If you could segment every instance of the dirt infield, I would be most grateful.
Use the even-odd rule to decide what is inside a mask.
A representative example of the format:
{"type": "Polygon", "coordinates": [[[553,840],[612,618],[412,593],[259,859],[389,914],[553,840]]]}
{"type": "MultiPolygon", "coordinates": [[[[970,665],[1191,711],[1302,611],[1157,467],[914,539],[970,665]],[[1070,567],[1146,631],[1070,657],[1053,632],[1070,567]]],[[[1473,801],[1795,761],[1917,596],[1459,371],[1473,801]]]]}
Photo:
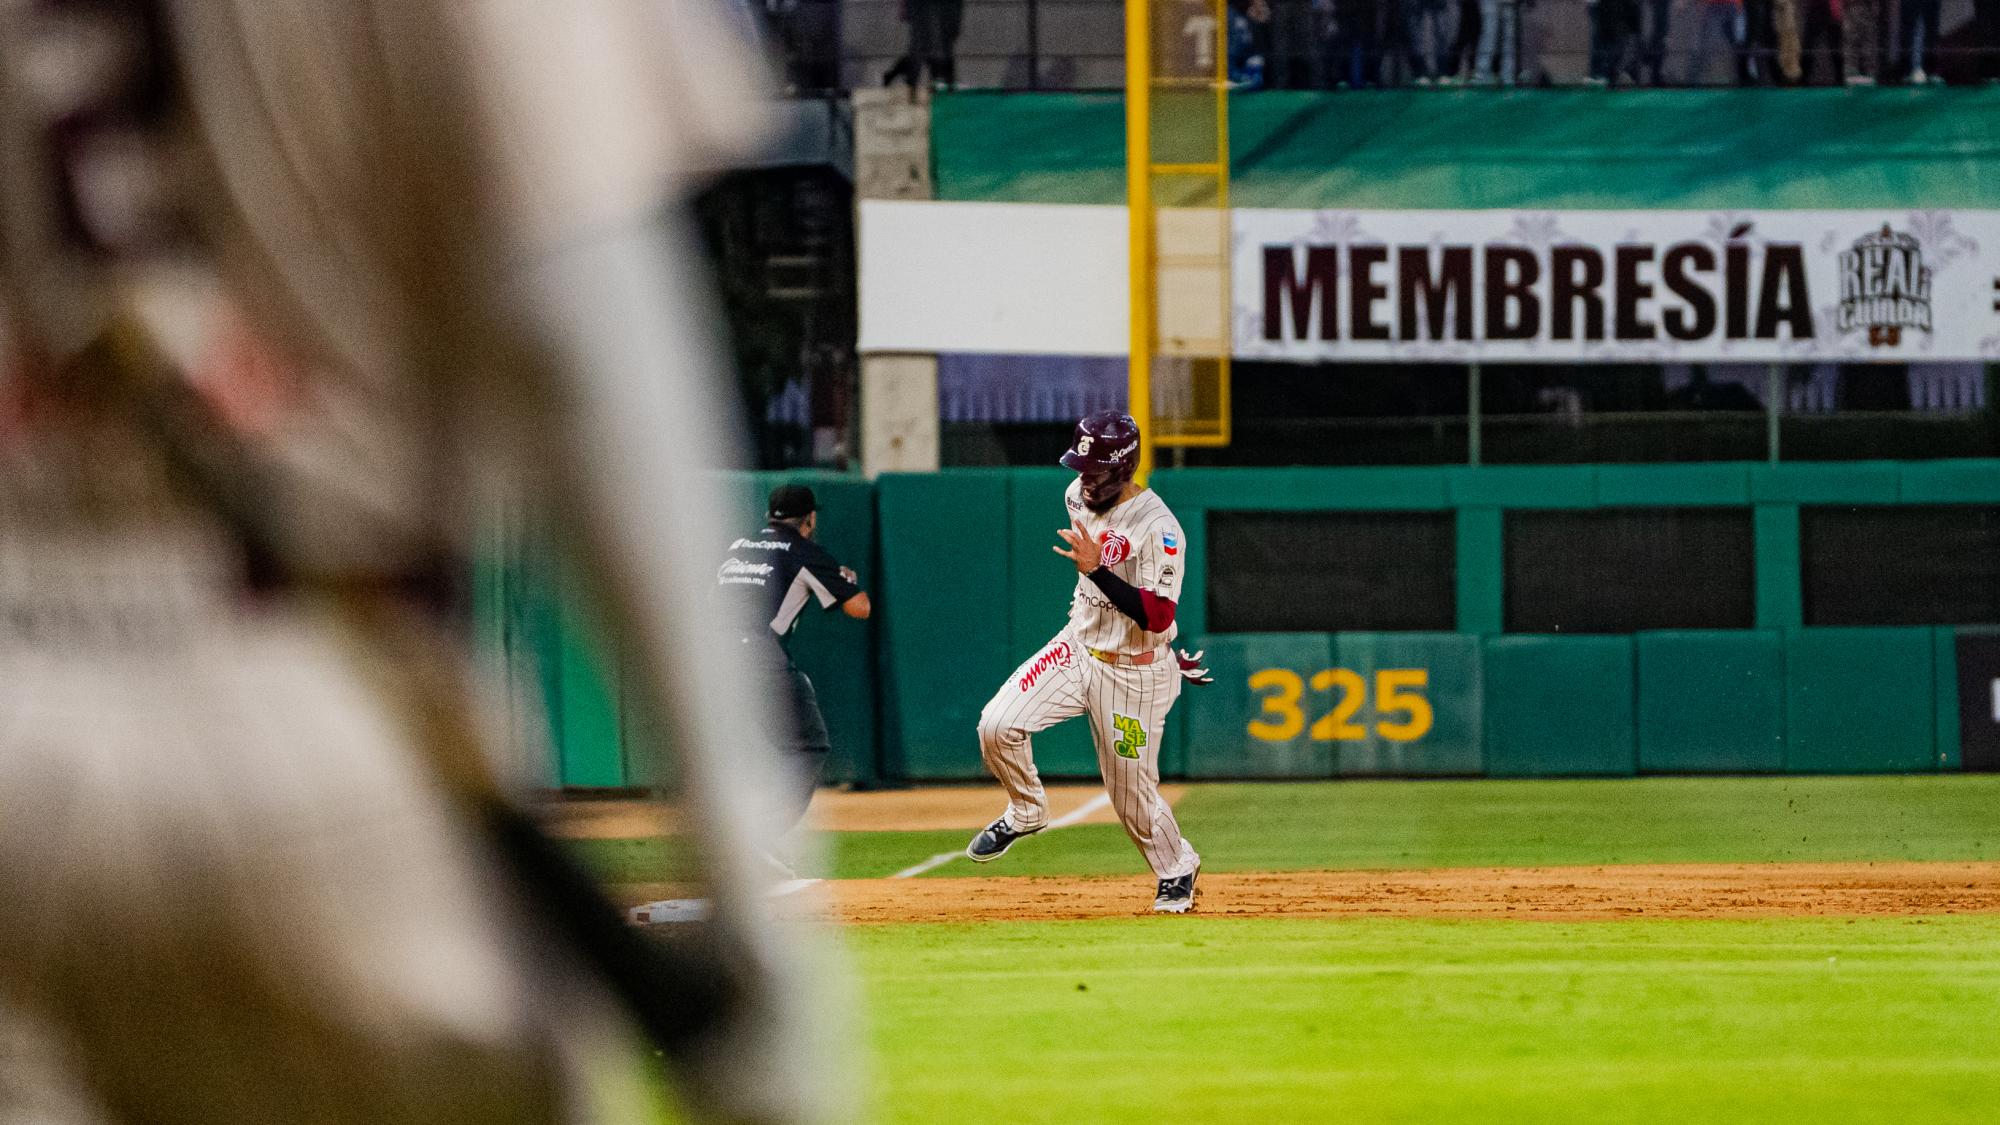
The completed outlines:
{"type": "MultiPolygon", "coordinates": [[[[1696,918],[1827,915],[1897,916],[2000,911],[2000,862],[1952,863],[1678,865],[1369,872],[1219,873],[1202,876],[1197,910],[1204,916],[1374,917],[1379,916],[1589,920],[1647,917],[1696,918]]],[[[1150,903],[1151,881],[1132,877],[989,878],[855,879],[824,884],[830,917],[855,924],[1066,920],[1145,914],[1150,903]]]]}

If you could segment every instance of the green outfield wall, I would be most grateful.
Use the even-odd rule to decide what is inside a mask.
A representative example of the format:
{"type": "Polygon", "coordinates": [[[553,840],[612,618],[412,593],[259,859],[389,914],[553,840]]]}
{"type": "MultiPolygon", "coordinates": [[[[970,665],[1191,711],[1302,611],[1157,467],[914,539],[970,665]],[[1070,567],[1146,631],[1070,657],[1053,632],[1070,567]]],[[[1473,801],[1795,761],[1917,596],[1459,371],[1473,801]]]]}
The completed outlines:
{"type": "MultiPolygon", "coordinates": [[[[2000,196],[2000,162],[1994,161],[1991,123],[2000,111],[2000,88],[1935,86],[1869,90],[1728,88],[1628,90],[1611,99],[1588,89],[1265,91],[1238,95],[1230,101],[1231,204],[1243,208],[1434,210],[1495,208],[1753,210],[1873,209],[1991,207],[2000,196]]],[[[1124,104],[1120,94],[980,92],[942,94],[932,101],[933,185],[938,201],[1117,204],[1125,202],[1124,104]]]]}
{"type": "MultiPolygon", "coordinates": [[[[1978,462],[1429,468],[1160,470],[1152,483],[1181,518],[1188,543],[1182,643],[1206,650],[1218,683],[1184,692],[1164,738],[1163,773],[1192,778],[1395,776],[1612,776],[1645,773],[1915,772],[1960,769],[1960,652],[1999,641],[1989,620],[1821,624],[1926,613],[1922,590],[1870,606],[1868,576],[1840,573],[1839,516],[1930,512],[1944,530],[2000,509],[2000,461],[1978,462]],[[1212,533],[1244,512],[1301,516],[1311,536],[1338,535],[1342,513],[1422,513],[1451,522],[1445,554],[1421,565],[1450,567],[1449,579],[1410,587],[1445,591],[1455,631],[1329,628],[1231,633],[1210,618],[1236,611],[1210,593],[1212,533]],[[1618,628],[1621,613],[1635,619],[1736,615],[1740,628],[1618,628]],[[1558,629],[1515,629],[1522,619],[1558,629]]],[[[985,699],[1064,622],[1074,571],[1048,549],[1063,521],[1061,470],[966,470],[880,478],[764,473],[733,478],[749,528],[757,522],[763,492],[783,479],[811,482],[822,499],[822,537],[877,597],[874,622],[820,614],[802,623],[793,651],[818,688],[835,744],[834,781],[970,779],[983,776],[973,727],[985,699]]],[[[614,786],[643,782],[635,750],[646,726],[620,691],[617,653],[551,565],[515,548],[478,575],[482,633],[541,684],[563,785],[614,786]]],[[[1273,548],[1299,581],[1259,580],[1274,598],[1308,585],[1317,565],[1394,566],[1323,538],[1273,548]]],[[[1094,776],[1088,733],[1074,722],[1036,738],[1037,757],[1048,776],[1094,776]]],[[[1912,540],[1908,568],[1924,572],[1925,543],[1912,540]]],[[[1329,619],[1322,605],[1299,603],[1301,621],[1329,619]]]]}
{"type": "MultiPolygon", "coordinates": [[[[532,702],[543,710],[551,741],[552,783],[581,788],[615,788],[649,783],[648,723],[627,686],[617,644],[578,593],[581,587],[559,547],[528,530],[514,527],[496,536],[476,567],[473,588],[475,625],[481,646],[514,681],[538,689],[532,702]]],[[[791,641],[793,658],[813,680],[833,738],[827,777],[834,781],[872,781],[879,772],[877,624],[828,613],[809,620],[791,641]]],[[[876,589],[877,489],[855,476],[819,472],[729,474],[728,478],[744,533],[760,528],[765,496],[780,483],[804,483],[813,487],[821,509],[821,542],[876,589]]]]}

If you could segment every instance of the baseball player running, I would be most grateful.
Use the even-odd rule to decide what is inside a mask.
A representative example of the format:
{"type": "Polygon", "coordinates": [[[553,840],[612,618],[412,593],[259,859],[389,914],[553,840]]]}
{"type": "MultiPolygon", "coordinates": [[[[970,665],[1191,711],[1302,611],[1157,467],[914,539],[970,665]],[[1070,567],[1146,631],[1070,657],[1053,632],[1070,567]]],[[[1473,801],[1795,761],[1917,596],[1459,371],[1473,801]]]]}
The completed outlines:
{"type": "Polygon", "coordinates": [[[1054,550],[1075,564],[1078,576],[1067,626],[1011,675],[982,711],[978,726],[983,760],[1009,795],[1009,808],[971,840],[965,853],[975,862],[991,862],[1017,841],[1048,826],[1048,804],[1031,752],[1030,736],[1072,716],[1088,715],[1102,777],[1120,821],[1158,879],[1154,911],[1183,914],[1193,908],[1200,856],[1185,838],[1159,790],[1158,757],[1166,718],[1185,679],[1201,685],[1212,681],[1198,659],[1170,648],[1177,633],[1174,617],[1186,560],[1182,529],[1160,497],[1134,482],[1140,430],[1128,414],[1107,410],[1083,418],[1061,463],[1080,474],[1064,497],[1071,521],[1054,550]]]}

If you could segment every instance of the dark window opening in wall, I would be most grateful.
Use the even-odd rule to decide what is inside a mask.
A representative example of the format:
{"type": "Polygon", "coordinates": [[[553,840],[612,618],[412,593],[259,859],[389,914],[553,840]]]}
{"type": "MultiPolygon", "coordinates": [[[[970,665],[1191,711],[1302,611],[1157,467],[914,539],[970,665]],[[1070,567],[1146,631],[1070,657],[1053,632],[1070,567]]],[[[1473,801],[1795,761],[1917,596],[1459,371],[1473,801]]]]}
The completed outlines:
{"type": "Polygon", "coordinates": [[[1207,519],[1208,626],[1214,632],[1448,631],[1456,627],[1456,522],[1451,512],[1212,512],[1207,519]]]}
{"type": "Polygon", "coordinates": [[[1386,465],[1465,464],[1468,458],[1467,368],[1450,364],[1299,364],[1239,361],[1232,366],[1232,446],[1221,449],[1190,449],[1186,461],[1192,465],[1386,465]]]}
{"type": "MultiPolygon", "coordinates": [[[[2000,424],[1990,366],[1974,363],[1805,365],[1733,364],[1484,364],[1478,372],[1459,364],[1295,364],[1238,361],[1232,368],[1232,444],[1223,448],[1160,449],[1157,465],[1219,466],[1468,464],[1529,464],[1764,461],[1771,455],[1773,417],[1767,405],[1776,391],[1779,460],[1923,459],[2000,456],[2000,424]],[[1477,386],[1476,421],[1467,414],[1477,386]]],[[[945,465],[1043,465],[1067,440],[1069,428],[1083,411],[1126,405],[1123,358],[942,356],[939,365],[945,465]]]]}
{"type": "Polygon", "coordinates": [[[1779,445],[1783,460],[1933,459],[2000,456],[2000,417],[1994,413],[1990,368],[1979,363],[1941,362],[1916,364],[1837,364],[1791,365],[1785,368],[1779,445]]]}
{"type": "Polygon", "coordinates": [[[1680,507],[1553,511],[1513,510],[1504,514],[1504,625],[1509,632],[1566,633],[1622,633],[1659,629],[1740,629],[1754,626],[1754,528],[1749,509],[1680,507]]]}
{"type": "Polygon", "coordinates": [[[857,296],[852,185],[836,170],[823,165],[738,171],[720,180],[696,198],[694,210],[713,271],[742,406],[756,457],[751,467],[774,469],[810,466],[844,470],[855,461],[854,437],[858,420],[857,296]]]}
{"type": "Polygon", "coordinates": [[[1761,460],[1767,456],[1767,424],[1764,401],[1768,372],[1763,365],[1594,364],[1590,365],[1488,365],[1481,372],[1482,460],[1497,464],[1761,460]]]}
{"type": "Polygon", "coordinates": [[[1866,626],[2000,624],[2000,507],[1985,505],[1930,505],[1885,507],[1822,506],[1801,508],[1801,553],[1804,624],[1866,626]]]}

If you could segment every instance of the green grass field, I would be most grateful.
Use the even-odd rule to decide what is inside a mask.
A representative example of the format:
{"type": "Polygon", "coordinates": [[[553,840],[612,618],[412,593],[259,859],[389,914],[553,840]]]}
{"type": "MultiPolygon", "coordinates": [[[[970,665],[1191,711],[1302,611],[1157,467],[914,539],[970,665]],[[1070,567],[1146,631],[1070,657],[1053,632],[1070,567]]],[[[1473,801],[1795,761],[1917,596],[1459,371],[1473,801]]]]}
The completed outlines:
{"type": "Polygon", "coordinates": [[[1267,1125],[1313,1122],[1992,1122],[2000,1112],[2000,918],[1571,923],[1199,918],[1028,924],[864,927],[848,932],[869,998],[880,1122],[1180,1123],[1267,1125]]]}
{"type": "MultiPolygon", "coordinates": [[[[1995,1121],[2000,1113],[2000,917],[1621,921],[1582,923],[1384,919],[1194,918],[859,927],[846,934],[865,983],[880,1122],[1310,1123],[1995,1121]]],[[[1193,789],[1179,809],[1212,871],[1699,862],[2000,859],[2000,778],[1964,776],[1209,785],[1193,789]]],[[[1140,873],[1139,859],[1116,826],[1084,826],[1029,840],[992,868],[950,862],[937,876],[1140,873]]],[[[963,843],[963,833],[853,833],[833,840],[837,874],[880,875],[963,843]]]]}
{"type": "MultiPolygon", "coordinates": [[[[1643,863],[2000,859],[2000,774],[1867,777],[1663,778],[1556,781],[1375,781],[1207,784],[1193,787],[1176,809],[1184,829],[1202,850],[1210,872],[1643,863]]],[[[1144,864],[1116,825],[1085,825],[1029,839],[990,869],[953,861],[932,875],[1140,874],[1144,864]]],[[[838,832],[827,839],[831,877],[879,878],[965,844],[971,832],[838,832]]],[[[653,879],[672,863],[665,841],[643,839],[579,841],[577,846],[614,882],[653,879]]],[[[1005,804],[995,787],[995,813],[1005,804]]]]}
{"type": "MultiPolygon", "coordinates": [[[[1375,918],[1239,918],[1199,915],[1072,921],[862,926],[844,931],[867,1001],[875,1118],[882,1123],[1000,1122],[1296,1125],[1300,1123],[1985,1122],[2000,1120],[2000,915],[1573,922],[1375,918]]],[[[1210,872],[1651,863],[2000,860],[2000,776],[1664,778],[1612,781],[1348,782],[1196,786],[1178,809],[1210,872]]],[[[1138,857],[1117,826],[1081,826],[1030,839],[993,866],[948,862],[936,877],[1141,873],[1138,857]]],[[[829,848],[837,877],[879,877],[965,843],[966,832],[838,833],[829,848]]],[[[639,870],[661,854],[657,840],[592,844],[591,857],[608,871],[639,870]]]]}

